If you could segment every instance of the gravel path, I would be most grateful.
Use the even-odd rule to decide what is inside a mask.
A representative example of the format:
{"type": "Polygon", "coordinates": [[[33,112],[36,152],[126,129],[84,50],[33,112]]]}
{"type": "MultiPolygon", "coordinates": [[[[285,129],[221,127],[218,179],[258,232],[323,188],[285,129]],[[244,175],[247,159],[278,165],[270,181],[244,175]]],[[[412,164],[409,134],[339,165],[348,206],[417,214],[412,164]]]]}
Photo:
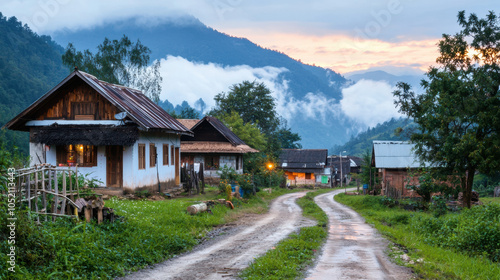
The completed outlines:
{"type": "Polygon", "coordinates": [[[316,197],[314,201],[325,211],[329,218],[329,232],[328,239],[315,266],[309,270],[307,279],[333,279],[393,279],[397,280],[402,279],[413,279],[410,268],[401,267],[391,262],[384,252],[387,248],[388,242],[356,212],[348,207],[334,201],[332,197],[345,191],[343,190],[337,190],[316,197]]]}
{"type": "Polygon", "coordinates": [[[188,280],[199,279],[237,279],[238,272],[248,266],[254,259],[269,250],[278,242],[301,227],[314,225],[316,223],[303,217],[301,209],[294,201],[298,198],[304,196],[305,192],[284,195],[279,197],[272,202],[268,213],[264,215],[258,215],[257,218],[247,219],[246,223],[235,227],[222,230],[224,234],[216,237],[200,245],[190,252],[156,265],[149,269],[144,269],[129,275],[121,279],[184,279],[188,280]]]}

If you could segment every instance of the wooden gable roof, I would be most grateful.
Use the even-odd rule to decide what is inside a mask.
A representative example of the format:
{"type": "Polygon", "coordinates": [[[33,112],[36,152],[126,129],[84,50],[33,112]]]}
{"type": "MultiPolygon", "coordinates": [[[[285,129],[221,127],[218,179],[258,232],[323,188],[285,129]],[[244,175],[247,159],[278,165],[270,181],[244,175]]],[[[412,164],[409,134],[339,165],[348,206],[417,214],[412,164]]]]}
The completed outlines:
{"type": "Polygon", "coordinates": [[[127,117],[136,124],[143,130],[152,130],[175,133],[183,135],[193,135],[192,132],[172,117],[158,105],[154,103],[139,90],[134,89],[101,81],[89,74],[78,70],[75,70],[55,87],[37,100],[17,116],[3,126],[13,130],[22,130],[27,131],[26,122],[34,120],[40,112],[41,108],[45,108],[66,93],[71,86],[80,81],[89,86],[108,102],[117,108],[121,112],[125,112],[127,117]]]}

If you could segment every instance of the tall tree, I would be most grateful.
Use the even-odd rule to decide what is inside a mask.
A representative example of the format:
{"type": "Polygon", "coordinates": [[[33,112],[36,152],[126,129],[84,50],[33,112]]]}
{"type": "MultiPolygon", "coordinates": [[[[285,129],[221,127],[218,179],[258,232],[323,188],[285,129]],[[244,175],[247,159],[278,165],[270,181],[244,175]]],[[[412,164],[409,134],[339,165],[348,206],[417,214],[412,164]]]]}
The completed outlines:
{"type": "Polygon", "coordinates": [[[500,169],[500,92],[500,27],[498,19],[494,12],[490,12],[485,19],[480,19],[473,13],[467,18],[464,11],[458,13],[458,22],[463,29],[455,35],[444,35],[439,44],[440,56],[436,59],[440,66],[431,68],[427,74],[428,81],[423,80],[422,85],[425,90],[425,94],[415,94],[407,84],[399,83],[398,88],[394,93],[401,112],[414,119],[420,130],[411,135],[411,139],[416,145],[416,153],[423,160],[435,166],[440,166],[439,171],[460,176],[462,189],[464,194],[464,204],[470,207],[471,193],[475,171],[489,174],[500,169]]]}
{"type": "Polygon", "coordinates": [[[216,105],[209,114],[210,115],[218,116],[226,114],[231,114],[232,111],[238,112],[245,123],[255,124],[263,133],[268,134],[275,131],[279,124],[279,119],[277,114],[275,101],[271,95],[271,91],[262,83],[244,81],[241,83],[232,85],[228,93],[221,92],[215,96],[216,105]]]}
{"type": "Polygon", "coordinates": [[[162,78],[159,73],[160,61],[155,61],[149,66],[151,50],[138,41],[134,43],[125,35],[119,40],[110,40],[106,37],[103,43],[97,47],[97,53],[93,54],[90,50],[77,51],[71,42],[69,43],[62,57],[63,64],[71,70],[76,66],[81,70],[89,73],[104,81],[139,89],[152,100],[157,103],[161,92],[161,86],[162,78]]]}
{"type": "Polygon", "coordinates": [[[243,120],[238,113],[233,111],[229,114],[226,114],[222,116],[219,116],[219,119],[234,133],[249,146],[256,149],[261,151],[266,148],[266,141],[265,137],[255,125],[250,123],[244,123],[243,120]]]}

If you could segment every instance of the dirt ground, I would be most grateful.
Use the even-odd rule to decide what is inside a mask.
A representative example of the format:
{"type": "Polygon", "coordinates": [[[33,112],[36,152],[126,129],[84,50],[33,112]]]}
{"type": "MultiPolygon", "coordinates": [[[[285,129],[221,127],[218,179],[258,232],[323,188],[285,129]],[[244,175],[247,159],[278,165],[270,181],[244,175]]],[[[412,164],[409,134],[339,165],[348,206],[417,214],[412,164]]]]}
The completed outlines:
{"type": "Polygon", "coordinates": [[[396,265],[390,261],[384,252],[387,249],[388,241],[380,236],[378,232],[368,224],[366,224],[363,218],[353,210],[333,200],[333,196],[345,190],[337,190],[316,197],[315,201],[327,214],[329,218],[329,233],[327,241],[315,266],[308,271],[306,279],[389,279],[414,279],[410,269],[396,265]]]}
{"type": "Polygon", "coordinates": [[[268,213],[263,215],[254,215],[244,218],[235,225],[220,228],[213,233],[215,237],[197,246],[194,250],[151,267],[131,274],[121,279],[184,279],[188,280],[199,279],[237,279],[238,272],[248,266],[254,259],[268,251],[278,242],[301,227],[314,225],[316,223],[303,217],[301,209],[294,201],[298,198],[304,196],[304,192],[284,195],[274,200],[271,205],[268,213]]]}

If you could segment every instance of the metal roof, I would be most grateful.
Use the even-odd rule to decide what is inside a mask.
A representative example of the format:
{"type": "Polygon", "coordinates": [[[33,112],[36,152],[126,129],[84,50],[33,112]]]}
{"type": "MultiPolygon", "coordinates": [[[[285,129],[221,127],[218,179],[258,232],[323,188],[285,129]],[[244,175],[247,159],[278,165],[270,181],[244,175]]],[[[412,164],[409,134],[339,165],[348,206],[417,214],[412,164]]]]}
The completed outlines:
{"type": "Polygon", "coordinates": [[[32,120],[29,117],[38,107],[50,102],[50,96],[56,92],[72,79],[79,78],[90,86],[111,103],[122,111],[127,113],[127,117],[139,126],[142,130],[156,130],[193,136],[193,133],[144,95],[141,91],[123,86],[113,84],[98,80],[96,77],[81,71],[75,70],[55,87],[37,100],[17,116],[4,126],[10,129],[26,130],[25,125],[26,121],[32,120]]]}
{"type": "Polygon", "coordinates": [[[286,170],[293,169],[322,169],[326,165],[327,159],[328,149],[283,149],[279,157],[280,167],[286,170]]]}
{"type": "Polygon", "coordinates": [[[377,168],[418,168],[424,166],[413,152],[414,144],[404,141],[373,141],[372,165],[373,165],[377,168]]]}

